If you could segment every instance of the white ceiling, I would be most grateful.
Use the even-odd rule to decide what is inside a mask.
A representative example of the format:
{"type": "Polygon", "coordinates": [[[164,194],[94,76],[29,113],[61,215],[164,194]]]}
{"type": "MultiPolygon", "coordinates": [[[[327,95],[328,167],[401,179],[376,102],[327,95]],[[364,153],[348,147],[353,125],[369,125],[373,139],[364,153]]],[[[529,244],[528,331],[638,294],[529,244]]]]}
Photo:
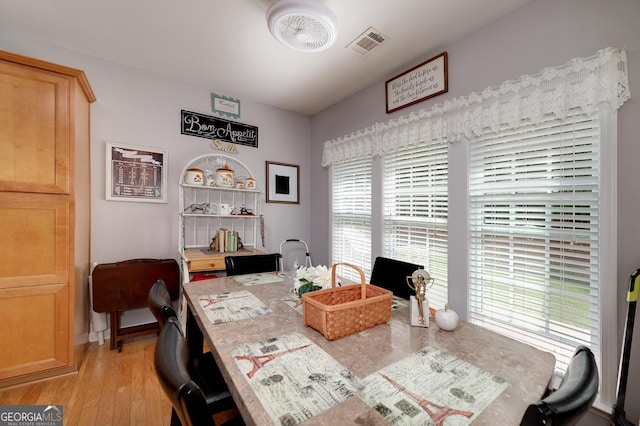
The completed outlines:
{"type": "Polygon", "coordinates": [[[439,54],[442,47],[494,21],[527,3],[530,0],[323,0],[339,20],[339,36],[335,44],[327,50],[316,53],[304,53],[285,48],[273,39],[266,24],[266,12],[273,0],[0,0],[0,31],[52,44],[128,66],[198,85],[222,95],[259,102],[310,115],[314,114],[371,85],[424,60],[427,53],[439,54]],[[388,36],[390,40],[364,58],[345,47],[371,26],[388,36]]]}

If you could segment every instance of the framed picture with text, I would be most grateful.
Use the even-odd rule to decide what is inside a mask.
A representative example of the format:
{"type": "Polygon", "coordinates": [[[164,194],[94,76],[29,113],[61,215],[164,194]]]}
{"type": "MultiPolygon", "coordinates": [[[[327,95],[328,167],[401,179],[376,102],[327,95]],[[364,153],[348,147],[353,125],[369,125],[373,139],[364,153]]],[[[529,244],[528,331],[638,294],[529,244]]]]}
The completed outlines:
{"type": "Polygon", "coordinates": [[[447,52],[444,52],[386,81],[385,89],[386,107],[386,113],[388,114],[401,109],[447,92],[448,90],[448,67],[447,52]]]}
{"type": "Polygon", "coordinates": [[[300,204],[300,183],[299,179],[300,173],[300,166],[291,164],[267,161],[266,164],[266,202],[273,203],[279,203],[300,204]]]}
{"type": "Polygon", "coordinates": [[[106,199],[114,201],[129,201],[163,203],[167,203],[167,152],[159,150],[116,143],[106,142],[106,199]]]}

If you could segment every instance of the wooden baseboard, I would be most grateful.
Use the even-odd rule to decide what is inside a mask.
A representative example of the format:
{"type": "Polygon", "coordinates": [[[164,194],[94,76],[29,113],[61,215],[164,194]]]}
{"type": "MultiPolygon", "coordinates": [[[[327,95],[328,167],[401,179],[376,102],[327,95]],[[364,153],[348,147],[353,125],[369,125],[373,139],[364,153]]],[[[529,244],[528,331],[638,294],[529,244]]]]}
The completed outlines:
{"type": "Polygon", "coordinates": [[[71,374],[77,374],[77,369],[73,366],[67,366],[20,376],[18,376],[0,380],[0,389],[5,390],[15,386],[34,383],[53,378],[65,376],[71,374]]]}

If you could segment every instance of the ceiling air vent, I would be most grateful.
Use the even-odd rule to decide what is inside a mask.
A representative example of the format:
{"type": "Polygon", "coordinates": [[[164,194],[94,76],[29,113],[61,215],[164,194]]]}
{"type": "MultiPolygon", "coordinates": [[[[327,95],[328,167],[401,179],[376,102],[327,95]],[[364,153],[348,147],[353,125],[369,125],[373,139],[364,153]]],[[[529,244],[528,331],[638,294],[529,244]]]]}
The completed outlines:
{"type": "Polygon", "coordinates": [[[346,47],[350,49],[362,56],[365,56],[381,45],[388,41],[388,37],[372,27],[370,27],[365,31],[346,47]]]}

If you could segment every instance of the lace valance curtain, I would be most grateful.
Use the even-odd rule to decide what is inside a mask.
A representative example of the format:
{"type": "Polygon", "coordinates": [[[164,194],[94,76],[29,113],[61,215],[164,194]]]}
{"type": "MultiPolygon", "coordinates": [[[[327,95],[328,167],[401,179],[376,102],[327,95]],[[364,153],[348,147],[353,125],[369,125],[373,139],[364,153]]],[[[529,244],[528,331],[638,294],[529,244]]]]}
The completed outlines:
{"type": "Polygon", "coordinates": [[[488,128],[494,131],[506,128],[517,128],[523,120],[538,122],[545,116],[551,114],[561,119],[572,109],[579,108],[588,114],[595,112],[599,103],[607,102],[616,110],[630,97],[628,81],[626,51],[616,48],[606,48],[587,58],[576,58],[561,66],[547,68],[536,74],[523,76],[516,80],[507,81],[497,87],[490,87],[481,92],[474,92],[467,96],[450,99],[431,108],[419,110],[384,123],[376,123],[370,127],[324,143],[322,166],[326,167],[336,161],[376,156],[418,143],[444,141],[457,142],[463,137],[470,139],[488,128]]]}

